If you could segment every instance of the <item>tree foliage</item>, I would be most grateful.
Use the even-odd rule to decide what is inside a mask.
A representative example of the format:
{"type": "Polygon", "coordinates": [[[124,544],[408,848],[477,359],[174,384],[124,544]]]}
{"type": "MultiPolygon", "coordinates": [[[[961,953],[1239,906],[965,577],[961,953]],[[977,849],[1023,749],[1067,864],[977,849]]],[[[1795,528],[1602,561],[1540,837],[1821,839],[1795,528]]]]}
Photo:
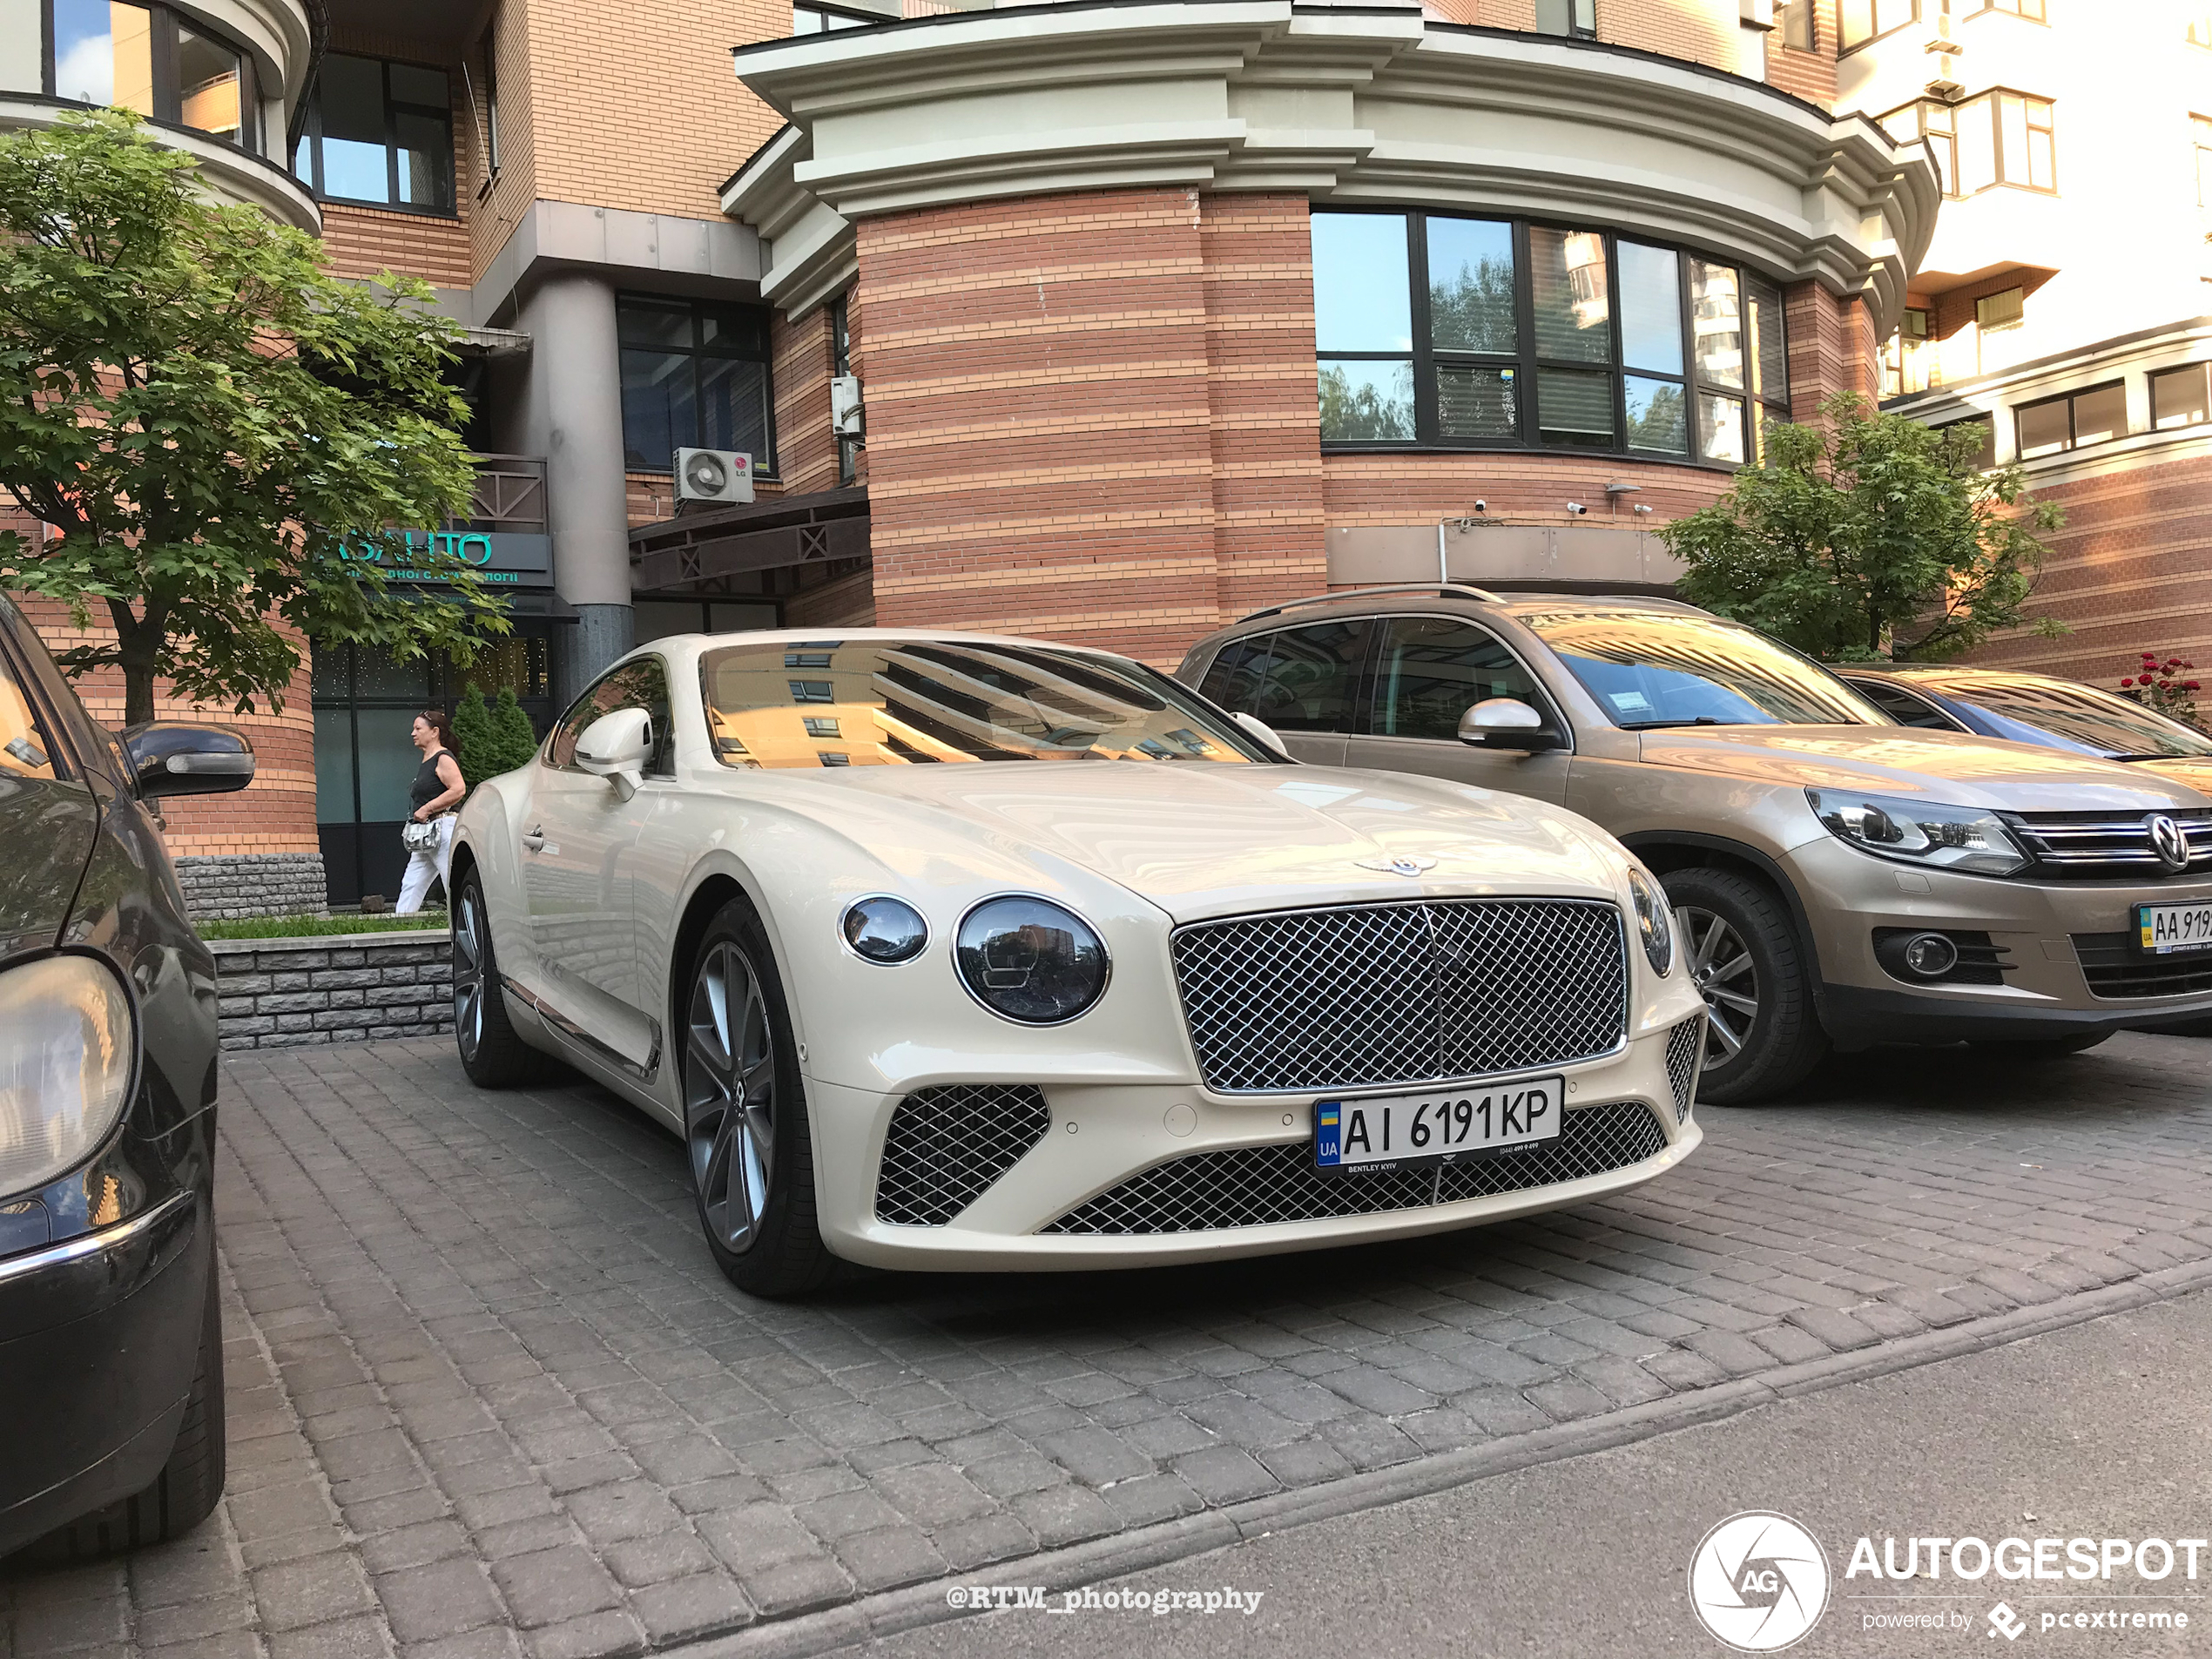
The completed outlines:
{"type": "Polygon", "coordinates": [[[516,692],[510,685],[501,688],[491,712],[494,730],[500,740],[499,771],[502,772],[527,765],[536,756],[538,740],[526,711],[521,708],[516,692]]]}
{"type": "Polygon", "coordinates": [[[1820,424],[1768,426],[1765,464],[1743,470],[1721,501],[1661,529],[1659,533],[1689,568],[1677,590],[1689,602],[1752,625],[1813,656],[1829,661],[1937,661],[1960,654],[1994,633],[2026,625],[2046,635],[2066,631],[2055,620],[2025,617],[2045,550],[2036,536],[2062,523],[2057,507],[2028,499],[2017,466],[1984,471],[1979,462],[1979,435],[1972,425],[1938,431],[1901,416],[1871,412],[1858,397],[1844,394],[1823,402],[1820,424]]]}
{"type": "Polygon", "coordinates": [[[39,541],[0,532],[0,586],[67,601],[81,626],[103,607],[118,637],[63,654],[71,673],[117,665],[126,680],[126,721],[151,718],[158,678],[193,701],[280,708],[300,657],[282,623],[319,644],[358,642],[408,661],[436,648],[467,662],[476,636],[507,631],[502,604],[458,558],[407,548],[403,527],[429,528],[466,509],[472,473],[457,432],[466,408],[442,379],[455,335],[420,281],[387,275],[374,287],[328,276],[316,240],[249,207],[213,204],[197,185],[192,159],[154,142],[127,111],[65,115],[57,127],[0,136],[0,486],[58,534],[39,541]],[[450,586],[428,589],[388,574],[408,563],[450,586]]]}
{"type": "Polygon", "coordinates": [[[497,739],[493,729],[492,714],[479,687],[471,681],[456,705],[452,721],[455,751],[465,782],[470,786],[501,770],[494,765],[497,739]]]}

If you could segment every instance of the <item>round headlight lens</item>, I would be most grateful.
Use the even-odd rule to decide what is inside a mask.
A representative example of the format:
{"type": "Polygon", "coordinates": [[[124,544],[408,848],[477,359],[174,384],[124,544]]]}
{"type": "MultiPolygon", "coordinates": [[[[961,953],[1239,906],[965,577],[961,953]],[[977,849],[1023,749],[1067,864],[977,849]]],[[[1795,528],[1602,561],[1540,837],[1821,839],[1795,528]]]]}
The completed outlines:
{"type": "Polygon", "coordinates": [[[1088,924],[1062,907],[1035,897],[1013,896],[988,900],[970,911],[961,925],[954,952],[957,970],[967,988],[986,1007],[1008,1019],[1032,1024],[1055,1024],[1077,1017],[1096,1001],[1108,983],[1109,962],[1104,943],[1088,924]]]}
{"type": "Polygon", "coordinates": [[[116,1124],[127,1102],[134,1051],[132,1009],[122,986],[100,963],[86,956],[62,955],[37,960],[0,974],[0,1197],[37,1188],[63,1174],[94,1150],[116,1124]]]}
{"type": "Polygon", "coordinates": [[[927,945],[927,922],[915,908],[899,899],[885,896],[873,896],[854,901],[844,913],[840,927],[846,945],[865,961],[883,965],[894,965],[914,960],[927,945]]]}
{"type": "Polygon", "coordinates": [[[1670,911],[1664,891],[1655,879],[1640,868],[1632,868],[1629,877],[1642,948],[1654,971],[1663,977],[1670,972],[1676,956],[1670,911]]]}

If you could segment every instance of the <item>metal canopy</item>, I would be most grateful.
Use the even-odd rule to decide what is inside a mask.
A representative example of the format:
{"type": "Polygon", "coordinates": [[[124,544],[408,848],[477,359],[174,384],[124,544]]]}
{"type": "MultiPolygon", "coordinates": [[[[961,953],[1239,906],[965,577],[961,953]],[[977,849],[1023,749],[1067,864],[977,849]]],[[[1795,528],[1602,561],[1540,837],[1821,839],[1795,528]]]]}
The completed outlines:
{"type": "Polygon", "coordinates": [[[633,594],[691,597],[715,594],[718,583],[729,577],[782,568],[831,564],[868,557],[870,523],[866,487],[853,487],[685,514],[680,517],[634,529],[629,533],[633,594]]]}

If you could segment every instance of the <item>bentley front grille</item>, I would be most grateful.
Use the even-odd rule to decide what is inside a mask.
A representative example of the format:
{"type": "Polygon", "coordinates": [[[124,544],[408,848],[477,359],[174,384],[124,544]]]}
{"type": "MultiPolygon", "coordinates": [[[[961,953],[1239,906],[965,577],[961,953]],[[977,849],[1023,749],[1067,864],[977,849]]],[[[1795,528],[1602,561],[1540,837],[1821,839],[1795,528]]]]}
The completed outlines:
{"type": "Polygon", "coordinates": [[[1224,1093],[1307,1090],[1446,1081],[1568,1063],[1615,1051],[1626,1034],[1627,948],[1617,906],[1592,900],[1484,899],[1384,903],[1261,914],[1184,927],[1174,935],[1174,960],[1191,1037],[1206,1083],[1224,1093]]]}
{"type": "Polygon", "coordinates": [[[941,1226],[953,1220],[1044,1136],[1051,1119],[1042,1092],[1032,1086],[955,1085],[924,1089],[905,1097],[894,1109],[887,1133],[876,1191],[875,1211],[879,1219],[896,1225],[941,1226]]]}
{"type": "Polygon", "coordinates": [[[1703,1013],[1678,1024],[1668,1035],[1666,1055],[1666,1066],[1678,1125],[1686,1121],[1694,1103],[1696,1087],[1705,1044],[1707,1022],[1703,1013]]]}
{"type": "Polygon", "coordinates": [[[1437,1205],[1551,1185],[1627,1168],[1659,1154],[1667,1142],[1651,1108],[1630,1102],[1569,1109],[1558,1140],[1525,1151],[1372,1174],[1324,1172],[1315,1168],[1311,1141],[1199,1152],[1157,1165],[1088,1201],[1042,1229],[1049,1234],[1120,1235],[1172,1234],[1367,1215],[1437,1205]]]}

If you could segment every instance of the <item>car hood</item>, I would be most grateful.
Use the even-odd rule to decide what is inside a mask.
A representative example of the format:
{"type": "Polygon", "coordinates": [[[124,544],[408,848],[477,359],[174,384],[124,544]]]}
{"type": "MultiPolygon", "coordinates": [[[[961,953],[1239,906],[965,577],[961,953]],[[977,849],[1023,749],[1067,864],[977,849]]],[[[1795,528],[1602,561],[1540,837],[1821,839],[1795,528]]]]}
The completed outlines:
{"type": "Polygon", "coordinates": [[[823,822],[884,856],[884,838],[860,819],[880,801],[915,853],[954,842],[972,871],[978,858],[1003,862],[1009,880],[1022,865],[1073,864],[1145,897],[1180,921],[1251,909],[1446,894],[1531,893],[1615,898],[1623,854],[1601,830],[1566,811],[1519,798],[1395,773],[1295,766],[1091,762],[874,766],[840,774],[833,789],[853,811],[826,800],[823,822]],[[1409,860],[1410,875],[1389,868],[1392,860],[1409,860]]]}
{"type": "Polygon", "coordinates": [[[2161,779],[2183,786],[2212,798],[2212,757],[2177,757],[2128,762],[2126,765],[2129,772],[2155,774],[2161,779]]]}
{"type": "Polygon", "coordinates": [[[1689,728],[1642,733],[1642,759],[1645,763],[1788,786],[1866,790],[1955,805],[2033,812],[2113,810],[2140,813],[2163,809],[2201,809],[2208,803],[2201,790],[2162,770],[1979,737],[1901,727],[1799,725],[1689,728]]]}
{"type": "Polygon", "coordinates": [[[51,946],[68,920],[99,824],[98,805],[81,784],[0,775],[0,846],[8,848],[9,866],[5,880],[0,880],[0,959],[23,949],[51,946]]]}

